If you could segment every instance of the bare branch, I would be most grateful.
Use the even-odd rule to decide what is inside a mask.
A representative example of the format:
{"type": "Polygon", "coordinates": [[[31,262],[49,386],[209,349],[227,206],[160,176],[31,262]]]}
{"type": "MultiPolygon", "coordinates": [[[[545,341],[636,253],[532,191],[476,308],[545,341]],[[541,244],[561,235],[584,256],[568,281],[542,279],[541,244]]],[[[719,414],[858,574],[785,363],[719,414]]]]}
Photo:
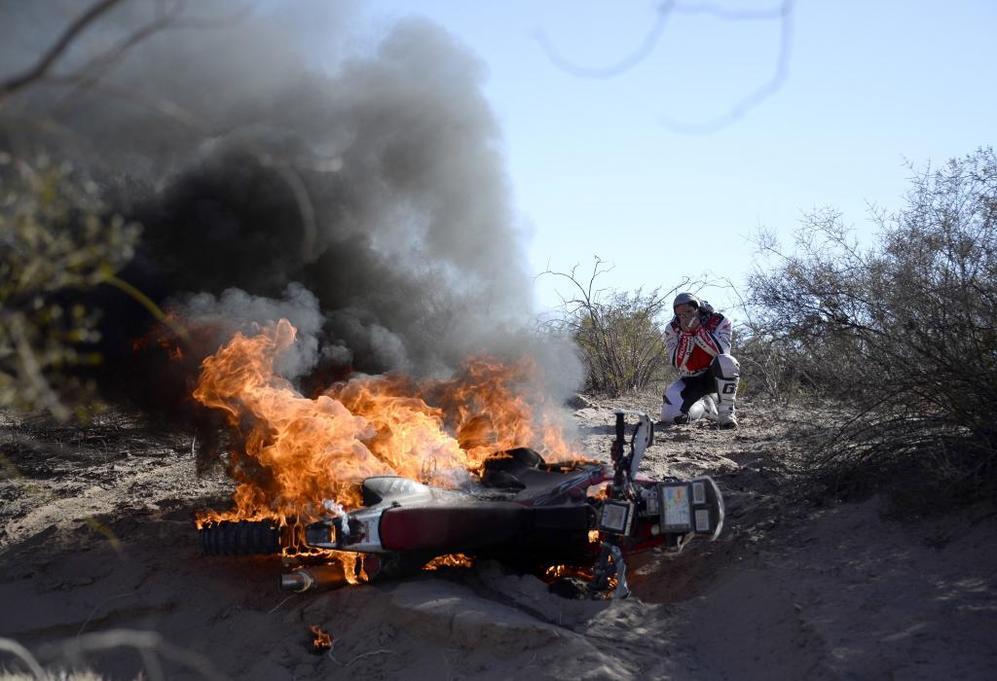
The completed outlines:
{"type": "Polygon", "coordinates": [[[85,90],[95,91],[100,94],[119,99],[138,105],[169,120],[192,130],[208,134],[208,130],[192,113],[175,102],[146,92],[140,92],[132,88],[121,87],[105,81],[100,81],[95,78],[76,83],[76,87],[56,104],[52,111],[52,117],[58,118],[71,109],[73,99],[85,90]]]}
{"type": "MultiPolygon", "coordinates": [[[[686,134],[708,134],[719,131],[737,121],[753,108],[779,91],[788,77],[793,33],[792,17],[795,0],[784,0],[780,9],[763,17],[767,18],[780,17],[780,40],[775,69],[770,79],[741,99],[736,102],[723,114],[704,123],[689,123],[667,118],[663,118],[664,125],[674,131],[686,134]]],[[[744,16],[734,16],[739,19],[748,18],[744,16]]],[[[763,18],[759,15],[750,18],[763,18]]]]}
{"type": "Polygon", "coordinates": [[[665,365],[662,331],[658,326],[658,319],[667,297],[655,289],[646,294],[642,289],[620,293],[607,288],[597,288],[598,277],[613,269],[596,255],[587,278],[581,278],[577,264],[568,272],[546,271],[539,276],[550,275],[567,280],[578,296],[572,299],[561,295],[562,305],[559,318],[544,321],[545,328],[568,334],[578,344],[586,364],[588,388],[615,394],[645,387],[658,376],[665,365]]]}
{"type": "Polygon", "coordinates": [[[165,10],[158,4],[157,17],[128,34],[119,42],[94,57],[71,73],[45,78],[46,82],[54,84],[75,86],[68,97],[76,95],[94,85],[133,48],[156,34],[168,29],[172,31],[184,29],[218,29],[232,26],[247,17],[252,12],[252,5],[246,5],[232,13],[217,17],[184,19],[184,14],[188,7],[187,0],[176,0],[165,10]]]}
{"type": "Polygon", "coordinates": [[[90,88],[95,84],[132,49],[152,36],[167,29],[209,29],[230,26],[242,20],[252,12],[253,6],[247,3],[232,13],[216,17],[182,18],[188,6],[187,0],[175,0],[157,3],[154,18],[125,35],[123,39],[94,56],[81,66],[68,73],[51,76],[50,71],[67,50],[79,37],[82,31],[124,0],[101,0],[74,21],[59,38],[33,66],[21,74],[0,83],[0,101],[34,83],[42,81],[53,84],[73,86],[72,96],[90,88]]]}
{"type": "Polygon", "coordinates": [[[708,2],[694,5],[681,5],[673,0],[666,0],[657,8],[654,20],[647,33],[636,49],[618,61],[607,66],[591,67],[580,65],[565,58],[550,42],[543,31],[537,31],[534,36],[552,63],[567,72],[578,77],[596,79],[606,79],[618,76],[632,69],[644,61],[660,42],[671,14],[706,15],[729,21],[780,20],[780,37],[779,50],[774,71],[771,78],[732,105],[729,109],[719,116],[704,123],[690,123],[664,117],[662,121],[667,128],[685,134],[709,134],[724,128],[738,120],[747,112],[778,91],[788,77],[793,30],[792,17],[796,0],[783,0],[777,8],[756,11],[732,10],[708,2]]]}
{"type": "Polygon", "coordinates": [[[705,2],[697,5],[675,5],[673,11],[677,13],[690,14],[707,14],[725,20],[733,21],[766,20],[780,18],[787,12],[786,5],[791,3],[783,2],[780,6],[769,9],[757,10],[734,10],[715,4],[705,2]]]}
{"type": "Polygon", "coordinates": [[[664,31],[669,16],[675,7],[675,0],[669,0],[658,8],[654,22],[652,26],[638,47],[631,53],[615,63],[604,67],[587,67],[576,64],[565,58],[555,49],[542,31],[536,31],[535,37],[541,47],[553,63],[562,69],[579,77],[599,79],[612,78],[628,71],[644,60],[658,44],[664,31]]]}
{"type": "Polygon", "coordinates": [[[21,73],[0,83],[0,102],[12,94],[36,81],[42,79],[76,39],[86,28],[111,9],[122,2],[122,0],[100,0],[73,21],[60,36],[39,58],[33,66],[21,73]]]}
{"type": "Polygon", "coordinates": [[[182,12],[184,7],[184,2],[178,2],[165,12],[157,12],[158,16],[153,20],[132,32],[118,43],[105,50],[71,73],[47,78],[47,81],[60,84],[91,83],[98,80],[132,48],[154,34],[163,30],[172,24],[182,12]]]}

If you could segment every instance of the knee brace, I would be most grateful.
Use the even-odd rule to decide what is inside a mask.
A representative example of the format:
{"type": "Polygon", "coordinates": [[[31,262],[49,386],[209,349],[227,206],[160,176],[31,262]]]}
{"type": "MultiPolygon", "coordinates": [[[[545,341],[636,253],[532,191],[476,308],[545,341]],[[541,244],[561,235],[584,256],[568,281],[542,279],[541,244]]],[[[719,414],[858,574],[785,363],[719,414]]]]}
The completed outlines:
{"type": "Polygon", "coordinates": [[[722,354],[716,356],[710,366],[710,371],[714,378],[728,380],[737,379],[739,376],[739,364],[735,357],[728,354],[722,354]]]}

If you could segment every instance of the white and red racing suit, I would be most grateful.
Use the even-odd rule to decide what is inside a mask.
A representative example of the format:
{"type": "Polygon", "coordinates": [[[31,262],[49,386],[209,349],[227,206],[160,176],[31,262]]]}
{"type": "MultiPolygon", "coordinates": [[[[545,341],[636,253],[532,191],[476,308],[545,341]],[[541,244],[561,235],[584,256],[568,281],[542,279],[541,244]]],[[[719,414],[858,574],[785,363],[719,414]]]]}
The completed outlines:
{"type": "Polygon", "coordinates": [[[665,330],[666,349],[672,366],[676,367],[682,377],[699,375],[708,370],[716,355],[730,354],[732,331],[731,322],[722,314],[715,312],[700,312],[700,325],[692,332],[683,331],[677,318],[673,318],[665,330]]]}
{"type": "Polygon", "coordinates": [[[670,362],[679,372],[681,378],[670,385],[663,396],[662,421],[667,424],[692,420],[704,415],[714,415],[712,405],[700,400],[716,392],[716,418],[721,425],[736,425],[734,406],[739,375],[739,367],[736,359],[730,355],[732,331],[731,321],[723,315],[704,306],[699,313],[699,325],[692,331],[683,330],[677,318],[673,318],[665,330],[665,344],[670,362]]]}

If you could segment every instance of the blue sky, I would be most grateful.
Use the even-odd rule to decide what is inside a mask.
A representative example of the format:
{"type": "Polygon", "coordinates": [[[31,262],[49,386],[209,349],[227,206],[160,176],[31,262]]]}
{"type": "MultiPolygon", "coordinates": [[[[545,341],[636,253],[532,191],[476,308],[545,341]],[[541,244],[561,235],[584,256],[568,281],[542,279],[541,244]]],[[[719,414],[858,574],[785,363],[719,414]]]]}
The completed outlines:
{"type": "MultiPolygon", "coordinates": [[[[804,213],[823,205],[839,209],[866,244],[873,241],[875,228],[868,219],[868,205],[896,209],[912,175],[907,163],[923,168],[995,143],[997,128],[997,39],[997,3],[992,0],[800,0],[794,5],[787,76],[778,90],[738,118],[707,134],[679,131],[672,123],[702,125],[718,119],[774,76],[781,43],[779,19],[728,21],[707,13],[671,13],[653,49],[629,70],[610,78],[583,78],[558,64],[544,48],[538,34],[565,60],[580,67],[599,68],[616,63],[639,47],[655,21],[660,3],[600,0],[473,2],[434,0],[373,0],[363,5],[363,34],[375,42],[397,17],[423,16],[447,28],[487,65],[486,93],[500,124],[514,204],[527,235],[527,249],[533,271],[588,268],[595,254],[616,266],[600,281],[616,289],[671,287],[684,277],[728,278],[740,283],[757,261],[751,236],[762,226],[789,240],[804,213]]],[[[779,7],[773,2],[718,0],[709,6],[754,11],[779,7]]],[[[540,279],[535,293],[539,307],[555,304],[554,280],[540,279]]],[[[706,291],[718,304],[730,304],[726,292],[706,291]]],[[[690,0],[678,7],[703,6],[690,0]]]]}

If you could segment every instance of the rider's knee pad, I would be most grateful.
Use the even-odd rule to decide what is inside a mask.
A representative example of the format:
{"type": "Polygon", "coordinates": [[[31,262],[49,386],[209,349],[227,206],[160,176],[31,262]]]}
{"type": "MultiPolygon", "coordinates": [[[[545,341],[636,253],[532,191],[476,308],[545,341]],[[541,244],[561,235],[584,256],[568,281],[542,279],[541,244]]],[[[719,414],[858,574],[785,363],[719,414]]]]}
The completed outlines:
{"type": "Polygon", "coordinates": [[[739,363],[732,355],[726,354],[722,354],[716,356],[710,366],[710,372],[716,378],[731,380],[739,377],[739,363]]]}
{"type": "Polygon", "coordinates": [[[675,404],[669,403],[667,400],[663,402],[661,410],[661,420],[664,424],[669,425],[676,422],[676,418],[683,416],[680,408],[681,404],[675,404]]]}

